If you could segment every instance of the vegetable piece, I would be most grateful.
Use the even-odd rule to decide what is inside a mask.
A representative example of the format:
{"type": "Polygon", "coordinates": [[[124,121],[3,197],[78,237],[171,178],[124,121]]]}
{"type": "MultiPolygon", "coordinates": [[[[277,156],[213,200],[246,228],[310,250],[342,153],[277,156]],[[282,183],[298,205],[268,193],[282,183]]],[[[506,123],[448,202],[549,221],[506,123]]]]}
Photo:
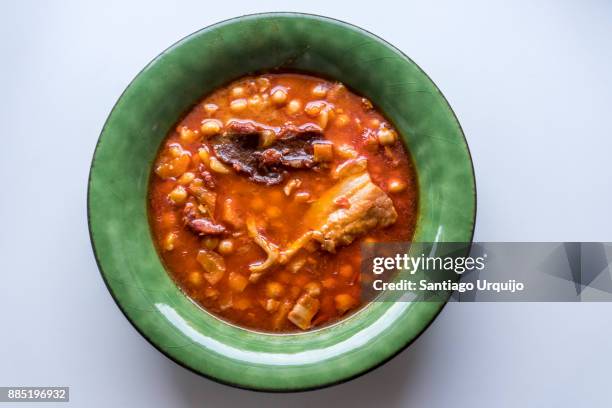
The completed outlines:
{"type": "Polygon", "coordinates": [[[229,276],[228,277],[228,284],[231,289],[235,292],[240,292],[244,291],[244,290],[248,284],[249,283],[247,278],[240,274],[235,272],[230,272],[229,276]]]}
{"type": "Polygon", "coordinates": [[[308,294],[306,294],[300,297],[288,315],[288,319],[302,330],[306,330],[310,328],[312,319],[319,309],[320,305],[319,301],[308,294]]]}
{"type": "Polygon", "coordinates": [[[197,256],[197,260],[205,271],[204,278],[212,285],[216,285],[223,277],[225,273],[226,269],[225,263],[224,259],[220,255],[213,251],[206,249],[200,249],[197,256]]]}
{"type": "Polygon", "coordinates": [[[333,144],[329,142],[314,142],[313,145],[313,157],[316,162],[328,162],[333,160],[333,144]]]}
{"type": "Polygon", "coordinates": [[[249,269],[252,273],[249,277],[249,281],[254,283],[258,281],[265,272],[268,269],[277,263],[280,252],[278,246],[272,243],[258,232],[254,217],[247,217],[247,228],[248,236],[256,242],[267,254],[267,258],[265,261],[249,265],[249,269]]]}

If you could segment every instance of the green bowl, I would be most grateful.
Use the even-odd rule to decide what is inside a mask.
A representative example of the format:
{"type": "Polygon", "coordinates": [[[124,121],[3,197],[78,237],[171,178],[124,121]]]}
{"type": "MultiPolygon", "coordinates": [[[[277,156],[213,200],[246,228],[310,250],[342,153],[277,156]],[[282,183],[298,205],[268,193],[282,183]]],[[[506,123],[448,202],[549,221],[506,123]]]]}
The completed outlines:
{"type": "Polygon", "coordinates": [[[271,13],[246,16],[219,23],[192,34],[166,50],[143,69],[122,94],[107,120],[97,145],[91,165],[88,194],[89,229],[96,259],[104,281],[121,310],[138,331],[159,350],[174,361],[206,377],[242,388],[273,391],[291,391],[318,388],[351,379],[386,362],[417,338],[439,313],[445,302],[388,303],[374,302],[337,324],[311,332],[279,335],[255,332],[231,325],[202,310],[181,292],[166,272],[155,249],[147,218],[147,191],[151,167],[160,144],[170,129],[198,100],[218,87],[246,74],[275,69],[302,71],[341,81],[360,94],[369,98],[395,125],[412,154],[418,175],[420,199],[415,242],[471,242],[475,219],[475,182],[469,150],[457,119],[441,92],[416,64],[385,41],[357,27],[324,17],[291,13],[271,13]]]}

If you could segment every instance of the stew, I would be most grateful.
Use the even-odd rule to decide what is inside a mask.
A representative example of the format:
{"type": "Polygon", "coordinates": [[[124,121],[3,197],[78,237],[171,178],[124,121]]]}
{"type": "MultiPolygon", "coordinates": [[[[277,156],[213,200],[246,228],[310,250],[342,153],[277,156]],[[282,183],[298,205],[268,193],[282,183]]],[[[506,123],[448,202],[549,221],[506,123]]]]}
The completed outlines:
{"type": "Polygon", "coordinates": [[[191,110],[167,136],[154,163],[149,192],[150,222],[159,253],[171,276],[185,293],[208,311],[235,324],[259,330],[279,332],[306,330],[333,322],[361,307],[360,298],[360,243],[370,241],[409,241],[413,236],[417,212],[417,181],[411,160],[394,127],[376,110],[368,99],[360,97],[341,84],[302,74],[283,73],[245,77],[213,92],[191,110]]]}

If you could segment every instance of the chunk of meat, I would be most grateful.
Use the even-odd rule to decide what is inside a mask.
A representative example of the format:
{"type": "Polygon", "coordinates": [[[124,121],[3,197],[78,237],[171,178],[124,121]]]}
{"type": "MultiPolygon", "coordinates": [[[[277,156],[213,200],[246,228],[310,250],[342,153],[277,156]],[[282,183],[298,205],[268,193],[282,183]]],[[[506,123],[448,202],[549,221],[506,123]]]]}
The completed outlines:
{"type": "Polygon", "coordinates": [[[305,217],[307,224],[315,226],[313,229],[321,233],[316,235],[314,239],[320,242],[323,249],[331,252],[335,251],[336,246],[349,244],[356,238],[373,229],[386,227],[394,223],[397,218],[397,213],[389,196],[371,181],[369,174],[366,172],[359,175],[349,176],[321,196],[311,207],[305,217]],[[327,217],[321,215],[326,213],[327,217]]]}
{"type": "Polygon", "coordinates": [[[204,276],[208,281],[212,285],[216,285],[223,277],[225,273],[226,269],[225,263],[224,259],[220,255],[213,251],[206,249],[201,249],[198,253],[196,258],[204,270],[205,272],[204,276]]]}
{"type": "Polygon", "coordinates": [[[308,294],[303,294],[297,301],[288,315],[288,319],[302,330],[306,330],[310,328],[312,324],[312,319],[319,310],[320,304],[319,300],[316,299],[308,294]]]}
{"type": "Polygon", "coordinates": [[[324,250],[334,253],[337,246],[348,245],[358,237],[373,229],[386,227],[394,223],[397,218],[397,213],[389,196],[380,188],[373,183],[368,172],[363,164],[363,160],[357,159],[353,163],[354,169],[345,168],[343,177],[332,187],[321,195],[311,206],[304,216],[304,223],[309,230],[290,245],[281,255],[280,262],[285,263],[298,251],[313,240],[319,242],[324,250]]]}
{"type": "Polygon", "coordinates": [[[274,129],[268,128],[250,121],[231,121],[225,131],[211,140],[214,152],[219,160],[233,167],[237,172],[247,174],[252,181],[269,185],[274,185],[282,182],[288,169],[298,169],[313,168],[317,164],[313,157],[313,142],[323,140],[322,130],[318,126],[308,125],[297,127],[292,125],[274,129]],[[263,147],[264,132],[274,132],[275,136],[271,143],[269,137],[265,138],[267,141],[263,147]]]}
{"type": "Polygon", "coordinates": [[[194,232],[199,235],[220,235],[226,232],[226,228],[222,225],[216,224],[209,218],[201,216],[201,213],[193,202],[189,202],[185,204],[183,212],[184,216],[183,217],[184,223],[194,232]]]}

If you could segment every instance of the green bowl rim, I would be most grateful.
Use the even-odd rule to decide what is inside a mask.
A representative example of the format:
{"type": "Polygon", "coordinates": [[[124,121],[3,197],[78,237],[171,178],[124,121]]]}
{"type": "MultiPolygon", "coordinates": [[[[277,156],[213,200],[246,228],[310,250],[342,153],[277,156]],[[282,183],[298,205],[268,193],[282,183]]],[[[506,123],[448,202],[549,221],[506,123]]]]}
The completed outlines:
{"type": "Polygon", "coordinates": [[[477,186],[472,155],[465,134],[456,114],[447,99],[437,85],[421,67],[401,50],[379,36],[357,25],[335,18],[312,13],[282,11],[278,12],[263,12],[246,14],[218,21],[186,35],[173,43],[158,54],[150,61],[135,75],[122,92],[110,111],[100,133],[92,156],[87,187],[87,211],[88,233],[98,271],[115,304],[134,329],[151,345],[163,355],[171,361],[193,373],[222,385],[255,392],[284,394],[288,393],[313,391],[330,387],[344,383],[369,373],[389,362],[413,343],[431,326],[448,302],[444,302],[437,312],[421,330],[393,353],[379,362],[364,370],[343,378],[323,384],[305,388],[281,389],[252,388],[236,382],[225,381],[210,375],[198,371],[173,357],[148,337],[132,320],[124,310],[112,290],[103,271],[93,239],[90,212],[90,190],[92,178],[92,171],[98,149],[109,119],[113,114],[119,102],[136,79],[162,56],[177,45],[194,35],[222,24],[247,18],[262,16],[294,16],[313,17],[329,21],[336,24],[345,25],[364,32],[374,37],[384,45],[394,50],[411,63],[431,82],[448,107],[456,122],[466,147],[470,164],[472,180],[474,188],[473,194],[474,206],[471,225],[470,247],[472,243],[475,231],[477,211],[477,186]]]}

